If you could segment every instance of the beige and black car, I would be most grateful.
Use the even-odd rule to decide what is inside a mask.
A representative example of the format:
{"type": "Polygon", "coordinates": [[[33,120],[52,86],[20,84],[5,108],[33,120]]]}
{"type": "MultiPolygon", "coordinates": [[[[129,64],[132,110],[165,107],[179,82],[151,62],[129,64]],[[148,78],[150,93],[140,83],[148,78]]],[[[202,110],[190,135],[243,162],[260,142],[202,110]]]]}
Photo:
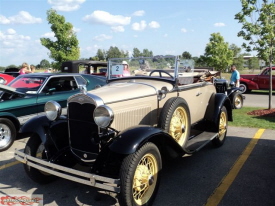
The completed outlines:
{"type": "Polygon", "coordinates": [[[95,187],[99,189],[118,193],[119,205],[135,206],[152,205],[159,186],[163,160],[170,157],[175,157],[196,152],[209,143],[219,147],[225,142],[228,126],[228,121],[232,121],[232,107],[229,98],[223,93],[217,93],[213,80],[218,73],[211,71],[197,71],[192,61],[180,59],[176,56],[155,56],[151,58],[131,58],[125,59],[117,58],[108,60],[107,85],[88,92],[83,87],[82,92],[69,97],[66,116],[61,115],[61,106],[55,101],[46,102],[45,109],[46,115],[33,118],[22,127],[20,133],[31,135],[23,152],[16,151],[16,159],[24,163],[25,171],[32,180],[39,183],[45,183],[54,180],[57,176],[95,187]],[[80,170],[78,164],[88,170],[80,170]]]}

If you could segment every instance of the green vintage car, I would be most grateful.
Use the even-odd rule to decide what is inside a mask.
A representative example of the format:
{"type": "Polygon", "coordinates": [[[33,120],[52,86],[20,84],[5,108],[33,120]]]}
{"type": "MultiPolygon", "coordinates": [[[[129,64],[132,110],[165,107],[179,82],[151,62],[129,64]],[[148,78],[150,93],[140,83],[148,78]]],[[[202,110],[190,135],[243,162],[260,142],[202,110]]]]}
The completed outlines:
{"type": "Polygon", "coordinates": [[[47,101],[52,100],[59,102],[62,108],[64,114],[66,111],[67,101],[68,97],[74,94],[79,93],[82,88],[88,91],[104,85],[106,84],[106,78],[101,76],[85,74],[69,73],[34,73],[19,76],[7,85],[0,85],[0,152],[8,149],[13,143],[21,126],[28,120],[33,117],[44,113],[44,106],[47,101]]]}

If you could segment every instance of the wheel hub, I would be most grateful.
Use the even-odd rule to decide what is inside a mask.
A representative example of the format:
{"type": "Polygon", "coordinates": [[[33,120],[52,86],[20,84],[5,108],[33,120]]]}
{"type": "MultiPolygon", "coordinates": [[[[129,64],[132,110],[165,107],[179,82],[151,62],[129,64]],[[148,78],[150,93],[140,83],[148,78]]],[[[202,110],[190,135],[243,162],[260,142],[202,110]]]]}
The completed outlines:
{"type": "Polygon", "coordinates": [[[10,140],[10,133],[7,126],[3,125],[0,125],[0,148],[8,144],[10,140]]]}
{"type": "Polygon", "coordinates": [[[144,190],[144,188],[149,186],[153,184],[154,180],[152,176],[151,176],[148,168],[144,165],[139,165],[135,173],[135,188],[139,191],[144,190]]]}

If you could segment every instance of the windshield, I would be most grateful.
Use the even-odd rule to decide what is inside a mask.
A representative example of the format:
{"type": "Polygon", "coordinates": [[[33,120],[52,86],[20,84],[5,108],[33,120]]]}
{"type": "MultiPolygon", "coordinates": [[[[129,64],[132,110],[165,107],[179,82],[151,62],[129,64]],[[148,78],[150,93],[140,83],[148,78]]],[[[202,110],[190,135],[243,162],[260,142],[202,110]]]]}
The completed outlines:
{"type": "Polygon", "coordinates": [[[39,89],[41,85],[42,85],[46,78],[44,77],[29,77],[19,76],[10,83],[7,85],[14,88],[18,91],[26,93],[36,93],[39,89]]]}
{"type": "Polygon", "coordinates": [[[150,57],[128,58],[118,58],[110,59],[108,63],[108,79],[113,79],[129,77],[140,76],[156,78],[163,78],[171,80],[175,79],[177,72],[176,68],[177,68],[177,56],[155,56],[154,57],[150,57]]]}

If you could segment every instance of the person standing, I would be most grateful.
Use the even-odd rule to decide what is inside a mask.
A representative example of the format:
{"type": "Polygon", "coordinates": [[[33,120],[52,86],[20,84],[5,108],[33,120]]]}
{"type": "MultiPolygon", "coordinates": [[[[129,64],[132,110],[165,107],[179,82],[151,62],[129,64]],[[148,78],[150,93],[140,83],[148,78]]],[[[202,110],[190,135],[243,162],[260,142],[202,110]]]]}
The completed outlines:
{"type": "Polygon", "coordinates": [[[22,65],[21,69],[19,70],[19,74],[27,74],[32,72],[29,70],[29,65],[28,64],[24,62],[22,65]]]}
{"type": "Polygon", "coordinates": [[[237,70],[235,65],[232,65],[231,68],[231,72],[232,72],[230,80],[231,83],[235,83],[233,84],[237,87],[241,86],[240,85],[240,75],[238,70],[237,70]]]}

